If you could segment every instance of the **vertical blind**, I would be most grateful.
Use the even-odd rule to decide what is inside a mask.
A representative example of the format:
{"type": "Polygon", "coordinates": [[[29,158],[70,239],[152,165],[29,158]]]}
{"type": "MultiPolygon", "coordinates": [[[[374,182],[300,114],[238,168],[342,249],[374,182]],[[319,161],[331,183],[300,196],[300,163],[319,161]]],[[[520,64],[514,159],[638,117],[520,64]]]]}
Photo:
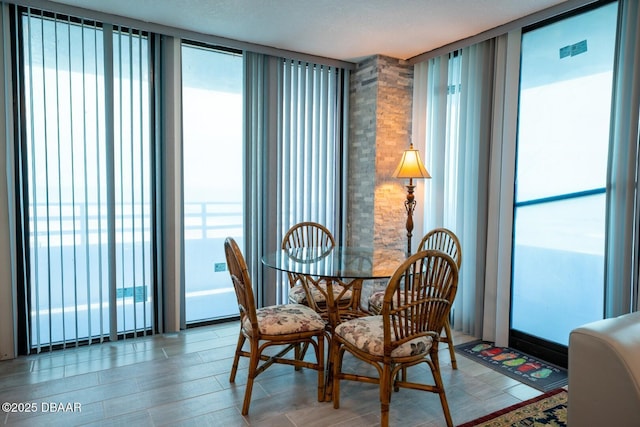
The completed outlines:
{"type": "Polygon", "coordinates": [[[47,347],[113,339],[123,334],[140,334],[151,330],[152,306],[150,249],[151,245],[150,184],[151,168],[150,143],[149,49],[147,35],[136,31],[27,9],[19,9],[19,32],[21,89],[24,100],[20,120],[23,201],[28,219],[23,245],[27,262],[25,280],[30,350],[39,351],[47,347]]]}
{"type": "Polygon", "coordinates": [[[323,224],[335,233],[337,223],[335,214],[339,196],[337,184],[339,179],[341,107],[342,97],[341,88],[342,70],[334,67],[316,65],[292,60],[283,60],[280,79],[279,126],[279,153],[281,225],[284,231],[296,223],[303,221],[315,221],[323,224]]]}
{"type": "MultiPolygon", "coordinates": [[[[278,63],[277,73],[277,103],[278,107],[276,121],[277,137],[276,162],[277,186],[275,190],[277,194],[275,240],[279,243],[288,229],[298,222],[313,221],[323,224],[339,239],[342,204],[341,195],[343,149],[344,80],[348,78],[347,72],[340,68],[292,60],[281,59],[278,63]]],[[[285,280],[280,280],[276,294],[276,302],[286,301],[288,286],[285,280]]]]}
{"type": "Polygon", "coordinates": [[[451,229],[460,237],[462,246],[465,250],[465,261],[461,267],[458,293],[452,309],[452,324],[455,328],[479,337],[482,330],[482,312],[485,266],[486,227],[488,159],[491,133],[491,119],[489,106],[493,105],[493,68],[494,56],[493,39],[451,53],[433,58],[427,62],[416,65],[416,79],[422,80],[419,87],[426,87],[426,93],[416,98],[423,105],[428,133],[426,137],[427,168],[432,172],[432,180],[426,192],[427,218],[426,230],[440,225],[451,229]]]}

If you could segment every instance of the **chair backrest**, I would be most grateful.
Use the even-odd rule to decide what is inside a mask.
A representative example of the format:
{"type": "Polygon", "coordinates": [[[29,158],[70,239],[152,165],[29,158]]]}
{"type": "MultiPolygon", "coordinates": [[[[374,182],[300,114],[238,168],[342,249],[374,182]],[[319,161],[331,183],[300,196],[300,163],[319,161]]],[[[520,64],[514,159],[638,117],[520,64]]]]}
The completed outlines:
{"type": "Polygon", "coordinates": [[[401,264],[390,279],[384,296],[381,313],[383,318],[385,354],[390,353],[397,347],[407,342],[422,336],[432,336],[436,342],[443,328],[457,291],[458,277],[458,269],[453,258],[440,250],[423,250],[411,256],[401,264]]]}
{"type": "Polygon", "coordinates": [[[335,247],[335,240],[331,232],[324,225],[314,222],[301,222],[291,227],[284,236],[282,243],[282,249],[286,249],[302,247],[309,247],[330,249],[335,247]]]}
{"type": "Polygon", "coordinates": [[[233,284],[237,299],[240,315],[241,325],[248,318],[251,323],[253,330],[257,331],[258,324],[257,320],[255,303],[251,280],[249,276],[248,269],[245,259],[239,247],[233,238],[227,237],[224,243],[225,255],[230,276],[233,284]]]}
{"type": "Polygon", "coordinates": [[[453,258],[459,270],[462,262],[462,253],[460,241],[456,235],[450,230],[446,228],[435,228],[427,233],[423,238],[419,244],[418,251],[430,249],[439,250],[447,254],[453,258]]]}

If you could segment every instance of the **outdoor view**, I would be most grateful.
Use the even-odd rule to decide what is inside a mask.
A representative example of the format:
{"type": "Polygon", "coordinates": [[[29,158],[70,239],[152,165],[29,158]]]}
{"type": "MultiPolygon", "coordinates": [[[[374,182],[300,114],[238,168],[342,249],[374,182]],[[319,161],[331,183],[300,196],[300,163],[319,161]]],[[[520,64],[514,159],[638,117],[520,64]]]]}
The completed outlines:
{"type": "Polygon", "coordinates": [[[242,135],[243,77],[243,60],[241,55],[184,44],[182,48],[184,195],[184,239],[186,322],[191,322],[238,315],[237,301],[226,265],[223,242],[226,237],[233,236],[241,247],[243,243],[243,188],[244,180],[242,135]]]}

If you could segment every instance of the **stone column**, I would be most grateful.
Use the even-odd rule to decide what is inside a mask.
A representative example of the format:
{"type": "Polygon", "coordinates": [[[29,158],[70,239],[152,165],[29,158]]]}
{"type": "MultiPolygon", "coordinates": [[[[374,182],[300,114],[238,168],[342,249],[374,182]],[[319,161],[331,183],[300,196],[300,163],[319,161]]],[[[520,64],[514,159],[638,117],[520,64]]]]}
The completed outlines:
{"type": "Polygon", "coordinates": [[[380,261],[403,259],[406,248],[406,211],[404,205],[406,194],[404,182],[392,177],[404,150],[410,146],[413,81],[413,67],[404,61],[382,56],[372,56],[359,63],[351,75],[350,86],[348,210],[347,243],[354,246],[372,246],[380,255],[380,261]]]}

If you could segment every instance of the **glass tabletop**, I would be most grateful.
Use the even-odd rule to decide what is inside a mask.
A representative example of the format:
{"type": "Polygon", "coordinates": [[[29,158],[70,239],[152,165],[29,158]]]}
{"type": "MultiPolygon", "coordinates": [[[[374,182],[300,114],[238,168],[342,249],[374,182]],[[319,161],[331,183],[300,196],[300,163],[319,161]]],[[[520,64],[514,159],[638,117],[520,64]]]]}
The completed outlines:
{"type": "Polygon", "coordinates": [[[306,247],[300,248],[281,249],[263,256],[262,262],[266,265],[281,271],[320,277],[328,277],[348,279],[370,279],[387,278],[391,276],[395,270],[404,260],[402,252],[377,251],[370,248],[346,247],[323,248],[319,247],[306,247]]]}

